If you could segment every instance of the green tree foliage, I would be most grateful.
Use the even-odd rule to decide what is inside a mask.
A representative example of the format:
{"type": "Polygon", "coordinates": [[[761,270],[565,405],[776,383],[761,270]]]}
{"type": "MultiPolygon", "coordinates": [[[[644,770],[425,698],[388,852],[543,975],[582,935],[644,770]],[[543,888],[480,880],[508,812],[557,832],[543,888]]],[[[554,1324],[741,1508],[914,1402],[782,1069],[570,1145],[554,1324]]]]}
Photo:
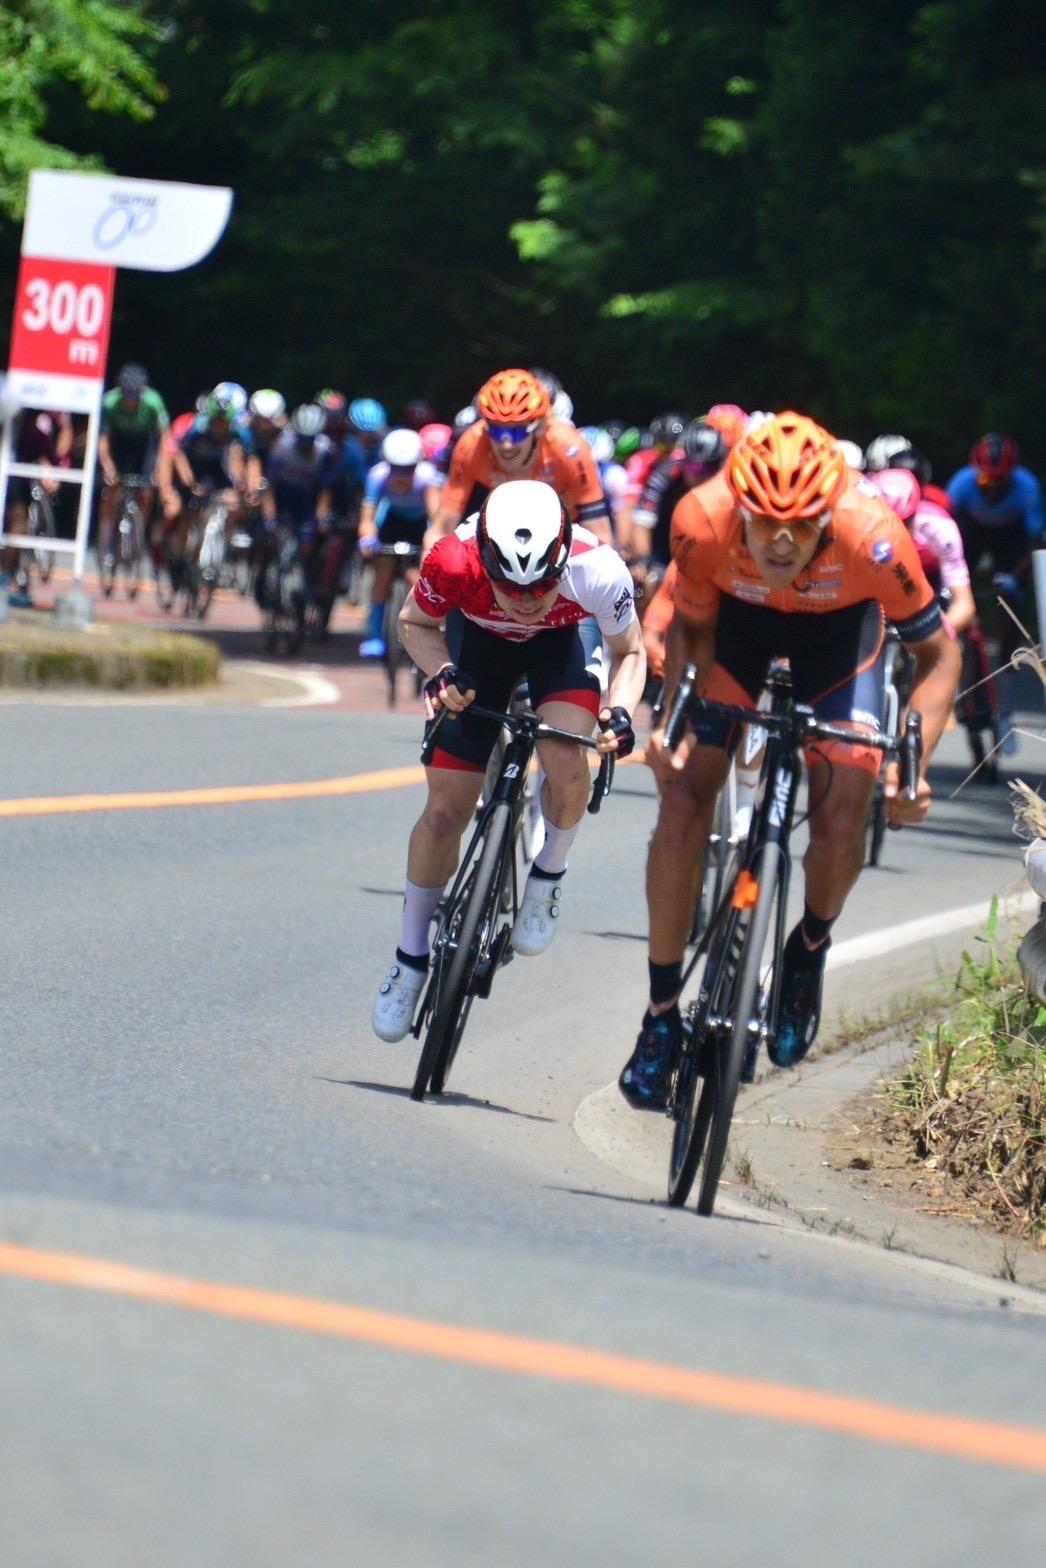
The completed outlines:
{"type": "Polygon", "coordinates": [[[43,42],[20,50],[11,32],[0,86],[9,140],[0,142],[0,198],[11,204],[44,136],[48,158],[96,159],[126,174],[232,184],[238,200],[220,256],[183,278],[120,280],[115,349],[147,360],[177,403],[220,374],[306,396],[320,379],[398,399],[425,392],[450,409],[499,363],[549,363],[563,375],[585,416],[732,399],[753,406],[801,405],[859,439],[886,425],[909,430],[945,462],[959,457],[970,435],[989,424],[1009,426],[1033,453],[1046,312],[1041,285],[1046,248],[1046,107],[1039,0],[853,0],[737,0],[727,9],[685,0],[359,0],[349,7],[319,0],[31,0],[0,8],[1,25],[43,42]],[[147,113],[156,91],[142,57],[160,32],[151,62],[168,96],[150,123],[98,113],[101,109],[147,113]]]}
{"type": "Polygon", "coordinates": [[[89,147],[79,150],[57,144],[45,136],[51,104],[65,86],[76,88],[90,112],[127,115],[139,120],[150,117],[161,94],[155,75],[141,52],[158,37],[156,27],[134,7],[105,0],[13,0],[0,6],[0,209],[13,217],[22,214],[28,172],[37,167],[97,167],[99,160],[89,147]]]}

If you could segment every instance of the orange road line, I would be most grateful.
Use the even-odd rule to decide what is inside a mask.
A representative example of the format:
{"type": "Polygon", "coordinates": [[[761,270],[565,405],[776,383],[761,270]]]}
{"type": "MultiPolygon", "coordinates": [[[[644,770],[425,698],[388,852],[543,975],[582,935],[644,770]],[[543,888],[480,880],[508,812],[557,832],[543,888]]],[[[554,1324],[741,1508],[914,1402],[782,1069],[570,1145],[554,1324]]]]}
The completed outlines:
{"type": "MultiPolygon", "coordinates": [[[[127,810],[143,810],[336,797],[408,787],[425,782],[425,769],[420,765],[410,765],[332,779],[274,784],[208,787],[187,790],[79,795],[0,800],[0,819],[127,810]]],[[[621,762],[622,766],[644,760],[644,752],[638,752],[621,762]]]]}
{"type": "Polygon", "coordinates": [[[0,818],[42,816],[106,811],[155,809],[331,797],[394,789],[425,782],[424,770],[419,764],[324,780],[270,784],[199,788],[177,791],[82,795],[0,800],[0,818]]]}
{"type": "Polygon", "coordinates": [[[101,1259],[0,1243],[0,1275],[103,1292],[202,1313],[333,1337],[454,1363],[856,1437],[867,1441],[1046,1474],[1046,1431],[900,1407],[816,1390],[641,1360],[567,1344],[406,1317],[352,1305],[168,1275],[101,1259]]]}

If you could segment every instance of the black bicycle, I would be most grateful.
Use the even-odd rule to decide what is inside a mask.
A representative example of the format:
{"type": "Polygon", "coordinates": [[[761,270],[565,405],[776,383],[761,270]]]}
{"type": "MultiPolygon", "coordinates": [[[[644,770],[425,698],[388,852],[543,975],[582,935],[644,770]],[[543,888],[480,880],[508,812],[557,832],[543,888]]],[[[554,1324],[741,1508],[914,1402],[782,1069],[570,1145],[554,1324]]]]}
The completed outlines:
{"type": "MultiPolygon", "coordinates": [[[[489,998],[495,973],[512,958],[511,935],[520,904],[515,847],[525,803],[525,787],[537,741],[558,738],[595,750],[596,739],[548,726],[533,710],[511,713],[496,712],[473,704],[468,712],[503,727],[510,735],[498,772],[451,887],[440,906],[429,978],[411,1031],[417,1039],[425,1034],[410,1098],[418,1101],[443,1092],[475,998],[489,998]]],[[[597,813],[613,782],[614,754],[602,757],[588,808],[589,813],[597,813]]],[[[428,757],[447,711],[443,708],[426,727],[423,759],[428,757]]]]}
{"type": "Polygon", "coordinates": [[[674,1123],[668,1177],[668,1202],[678,1207],[687,1201],[700,1165],[701,1177],[697,1207],[701,1215],[711,1215],[724,1163],[737,1093],[742,1079],[752,1075],[759,1047],[773,1042],[779,1020],[781,968],[791,864],[789,844],[802,772],[802,749],[817,740],[874,746],[889,755],[900,755],[902,785],[915,800],[921,756],[921,716],[911,712],[901,735],[873,736],[819,722],[811,708],[794,702],[788,670],[777,666],[768,675],[769,712],[719,703],[694,696],[696,669],[688,664],[677,689],[666,728],[666,746],[678,745],[687,717],[702,712],[761,727],[767,739],[751,825],[735,873],[683,975],[683,990],[704,959],[697,996],[684,1008],[683,1047],[673,1077],[668,1114],[674,1123]]]}
{"type": "Polygon", "coordinates": [[[399,615],[412,589],[406,573],[419,565],[422,553],[420,547],[405,541],[400,541],[392,544],[380,546],[378,550],[371,552],[372,556],[392,558],[395,564],[395,574],[390,586],[383,617],[382,636],[385,648],[384,661],[387,684],[387,698],[390,708],[396,705],[399,670],[405,665],[413,670],[414,696],[420,695],[423,678],[407,652],[399,632],[399,615]]]}
{"type": "MultiPolygon", "coordinates": [[[[885,733],[894,734],[899,730],[901,714],[905,711],[910,695],[915,664],[914,657],[903,644],[895,628],[890,624],[886,631],[882,660],[881,722],[885,733]]],[[[881,861],[887,826],[885,787],[889,758],[884,752],[876,780],[867,818],[867,849],[866,864],[877,867],[881,861]]]]}
{"type": "Polygon", "coordinates": [[[99,569],[100,586],[105,597],[111,597],[120,570],[124,572],[127,597],[131,600],[135,599],[139,591],[145,543],[145,532],[141,498],[143,493],[152,488],[152,479],[141,475],[121,475],[115,488],[119,491],[119,506],[116,511],[109,551],[101,557],[99,569]]]}

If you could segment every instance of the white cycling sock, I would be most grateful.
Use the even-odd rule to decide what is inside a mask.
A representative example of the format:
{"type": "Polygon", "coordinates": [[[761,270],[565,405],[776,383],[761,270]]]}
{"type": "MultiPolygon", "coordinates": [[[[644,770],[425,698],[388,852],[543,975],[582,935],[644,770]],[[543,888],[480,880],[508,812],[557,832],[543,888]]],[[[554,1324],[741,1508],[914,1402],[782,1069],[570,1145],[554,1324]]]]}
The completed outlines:
{"type": "Polygon", "coordinates": [[[429,926],[445,887],[426,888],[416,885],[408,878],[405,883],[400,947],[403,953],[416,957],[425,957],[429,951],[429,926]]]}
{"type": "Polygon", "coordinates": [[[544,842],[534,861],[534,868],[548,874],[561,874],[566,868],[570,849],[580,829],[583,818],[569,828],[559,828],[552,825],[547,818],[543,816],[544,834],[544,842]]]}

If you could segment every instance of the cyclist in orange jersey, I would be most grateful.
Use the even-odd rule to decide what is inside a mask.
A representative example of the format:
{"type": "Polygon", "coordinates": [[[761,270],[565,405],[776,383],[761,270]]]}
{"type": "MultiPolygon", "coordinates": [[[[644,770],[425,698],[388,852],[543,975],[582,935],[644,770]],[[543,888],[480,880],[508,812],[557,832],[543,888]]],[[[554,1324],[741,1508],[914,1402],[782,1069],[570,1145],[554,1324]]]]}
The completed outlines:
{"type": "MultiPolygon", "coordinates": [[[[920,822],[930,805],[925,766],[947,722],[958,682],[960,657],[907,531],[869,482],[849,471],[835,439],[808,418],[791,412],[773,416],[740,439],[721,473],[682,498],[673,516],[672,549],[678,572],[666,652],[666,688],[671,693],[686,662],[696,664],[704,696],[731,703],[754,706],[773,656],[789,658],[794,693],[825,722],[873,734],[881,727],[879,662],[886,614],[916,658],[911,707],[923,716],[924,756],[915,802],[899,793],[895,769],[887,784],[889,819],[898,825],[920,822]]],[[[726,777],[739,726],[703,715],[673,753],[666,748],[663,728],[651,734],[646,755],[660,786],[659,814],[648,857],[650,1002],[634,1052],[618,1080],[624,1096],[636,1108],[664,1108],[681,1035],[678,1001],[683,957],[717,795],[726,777]]],[[[875,748],[818,743],[807,755],[810,809],[804,914],[786,942],[781,983],[781,1022],[771,1053],[776,1065],[793,1066],[807,1054],[819,1024],[823,972],[832,928],[864,863],[864,824],[880,760],[875,748]]]]}
{"type": "Polygon", "coordinates": [[[447,481],[440,494],[440,503],[433,520],[432,534],[435,539],[455,530],[466,511],[472,512],[492,489],[508,481],[526,479],[547,483],[558,493],[574,523],[588,528],[602,543],[613,544],[608,507],[594,459],[587,444],[574,426],[552,418],[548,392],[530,371],[509,368],[496,373],[483,385],[475,400],[481,419],[463,433],[454,449],[447,481]]]}

